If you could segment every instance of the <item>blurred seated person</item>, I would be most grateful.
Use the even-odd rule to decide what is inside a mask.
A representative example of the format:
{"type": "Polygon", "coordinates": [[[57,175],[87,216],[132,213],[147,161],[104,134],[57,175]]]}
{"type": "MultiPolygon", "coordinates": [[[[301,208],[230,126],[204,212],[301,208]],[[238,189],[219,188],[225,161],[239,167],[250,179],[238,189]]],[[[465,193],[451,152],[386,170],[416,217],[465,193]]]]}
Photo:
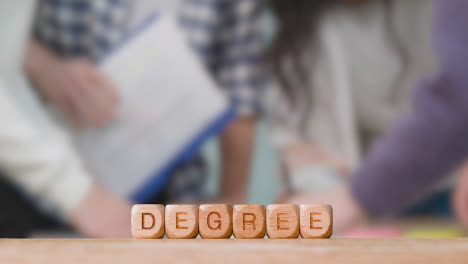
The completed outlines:
{"type": "MultiPolygon", "coordinates": [[[[100,127],[105,126],[114,119],[119,102],[118,90],[112,84],[99,70],[96,64],[102,58],[130,32],[144,21],[159,5],[154,1],[136,1],[120,0],[116,1],[66,0],[40,0],[37,8],[33,39],[29,46],[26,58],[26,71],[44,102],[58,108],[77,129],[84,129],[89,126],[100,127]]],[[[181,24],[191,45],[205,63],[222,88],[229,94],[236,107],[238,116],[223,132],[221,136],[222,166],[222,180],[218,202],[241,203],[245,202],[253,141],[260,88],[260,72],[254,71],[261,55],[255,49],[259,44],[255,15],[258,10],[258,3],[254,1],[241,1],[212,0],[208,1],[182,1],[179,10],[181,24]],[[235,18],[237,23],[229,22],[235,18]]],[[[205,163],[199,155],[173,171],[171,179],[162,194],[154,199],[154,203],[183,202],[194,202],[205,199],[202,188],[205,174],[205,163]]],[[[83,232],[93,236],[106,236],[106,234],[83,232]]],[[[91,223],[93,214],[88,215],[91,223]]]]}
{"type": "Polygon", "coordinates": [[[27,237],[35,228],[45,228],[57,224],[58,221],[71,224],[77,231],[90,236],[127,237],[131,234],[128,228],[130,221],[130,204],[107,192],[94,183],[91,177],[84,168],[65,134],[56,127],[38,128],[33,126],[11,92],[17,88],[15,80],[22,75],[22,59],[35,3],[31,1],[24,2],[4,1],[0,4],[0,34],[9,36],[9,41],[0,42],[0,102],[0,119],[2,126],[0,130],[0,206],[3,210],[0,214],[0,237],[27,237]],[[43,215],[43,211],[56,218],[55,223],[43,215]]]}
{"type": "MultiPolygon", "coordinates": [[[[319,202],[330,203],[335,207],[335,225],[338,231],[368,216],[386,216],[396,214],[424,199],[468,157],[468,121],[466,117],[468,112],[468,80],[464,71],[468,55],[466,48],[468,39],[464,29],[468,26],[468,2],[460,0],[418,1],[388,0],[285,1],[269,1],[278,22],[278,31],[271,48],[270,62],[280,87],[272,116],[274,140],[282,150],[286,174],[289,178],[290,190],[280,199],[284,202],[295,203],[319,202]],[[296,173],[306,166],[321,168],[296,173]],[[322,187],[307,189],[307,181],[322,187]],[[339,183],[344,179],[330,180],[338,175],[344,176],[345,184],[339,183]],[[365,158],[361,159],[361,153],[366,153],[365,158]]],[[[468,226],[466,200],[468,189],[465,184],[460,184],[455,207],[464,224],[468,226]]]]}

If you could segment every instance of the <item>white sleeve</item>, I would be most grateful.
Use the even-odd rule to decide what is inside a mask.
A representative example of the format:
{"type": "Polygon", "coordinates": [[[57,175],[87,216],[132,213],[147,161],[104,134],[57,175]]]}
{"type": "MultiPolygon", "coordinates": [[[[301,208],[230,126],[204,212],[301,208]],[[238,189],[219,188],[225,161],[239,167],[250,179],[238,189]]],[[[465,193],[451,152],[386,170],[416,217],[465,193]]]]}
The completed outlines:
{"type": "Polygon", "coordinates": [[[5,84],[0,81],[0,168],[12,183],[19,186],[33,201],[55,213],[60,217],[66,219],[73,210],[87,194],[92,182],[91,178],[83,167],[79,158],[73,149],[68,138],[59,128],[52,125],[39,128],[33,126],[23,114],[6,90],[5,84]]]}

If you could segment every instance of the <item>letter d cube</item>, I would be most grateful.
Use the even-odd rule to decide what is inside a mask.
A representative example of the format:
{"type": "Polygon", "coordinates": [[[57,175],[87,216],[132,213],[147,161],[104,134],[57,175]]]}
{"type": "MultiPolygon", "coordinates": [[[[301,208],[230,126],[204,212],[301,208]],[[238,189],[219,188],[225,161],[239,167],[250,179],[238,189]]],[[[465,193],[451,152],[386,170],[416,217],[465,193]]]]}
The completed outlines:
{"type": "Polygon", "coordinates": [[[149,239],[162,238],[164,235],[165,223],[165,219],[164,215],[165,213],[164,206],[159,204],[137,204],[132,207],[131,218],[131,230],[133,238],[144,239],[149,239]]]}

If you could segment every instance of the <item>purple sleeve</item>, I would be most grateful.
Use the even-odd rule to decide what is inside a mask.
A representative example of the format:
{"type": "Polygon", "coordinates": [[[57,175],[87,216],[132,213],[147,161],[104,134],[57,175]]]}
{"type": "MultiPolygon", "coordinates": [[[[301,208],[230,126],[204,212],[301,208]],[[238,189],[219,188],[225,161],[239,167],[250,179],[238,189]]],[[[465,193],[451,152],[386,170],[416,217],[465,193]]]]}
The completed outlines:
{"type": "Polygon", "coordinates": [[[440,66],[437,73],[421,83],[415,93],[411,112],[400,121],[372,150],[360,169],[355,174],[351,183],[352,194],[361,206],[373,215],[382,215],[394,213],[410,205],[431,189],[445,176],[455,169],[468,157],[468,0],[437,0],[435,9],[434,40],[434,47],[439,59],[440,66]]]}

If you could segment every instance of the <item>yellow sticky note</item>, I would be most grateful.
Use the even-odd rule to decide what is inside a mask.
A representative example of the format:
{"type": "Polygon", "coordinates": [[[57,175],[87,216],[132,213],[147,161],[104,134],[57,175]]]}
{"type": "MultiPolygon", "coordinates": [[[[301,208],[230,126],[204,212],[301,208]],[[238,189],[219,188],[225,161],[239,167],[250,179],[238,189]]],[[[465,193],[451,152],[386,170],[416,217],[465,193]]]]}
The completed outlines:
{"type": "Polygon", "coordinates": [[[408,231],[404,233],[404,236],[410,238],[453,238],[462,237],[465,235],[464,232],[461,228],[453,227],[448,227],[446,228],[435,228],[413,229],[408,231]]]}

